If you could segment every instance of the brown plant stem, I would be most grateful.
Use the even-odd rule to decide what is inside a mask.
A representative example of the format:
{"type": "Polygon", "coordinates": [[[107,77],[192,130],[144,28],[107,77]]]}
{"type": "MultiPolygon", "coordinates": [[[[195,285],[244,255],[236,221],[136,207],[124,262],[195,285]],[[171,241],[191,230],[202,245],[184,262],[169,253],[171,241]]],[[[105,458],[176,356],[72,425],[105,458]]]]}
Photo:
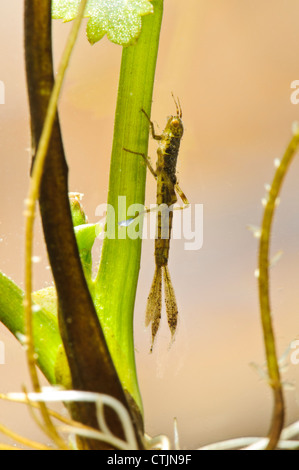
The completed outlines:
{"type": "MultiPolygon", "coordinates": [[[[58,297],[59,307],[58,317],[62,337],[71,372],[73,388],[77,390],[93,391],[110,395],[122,402],[132,416],[108,350],[85,279],[74,234],[68,195],[68,169],[65,157],[57,112],[53,117],[51,137],[45,160],[39,188],[39,200],[44,233],[58,297]]],[[[25,0],[25,46],[27,81],[30,107],[33,151],[43,137],[43,125],[48,116],[47,112],[53,87],[54,87],[51,36],[51,1],[25,0]]],[[[71,411],[74,418],[91,427],[98,428],[94,406],[83,404],[73,405],[71,411]]],[[[112,411],[107,413],[107,421],[110,429],[116,436],[123,437],[123,431],[118,417],[112,411]]],[[[86,439],[81,446],[86,449],[103,449],[112,448],[95,440],[86,439]]],[[[33,179],[37,161],[33,160],[32,180],[33,179]]]]}
{"type": "Polygon", "coordinates": [[[284,401],[283,392],[276,350],[274,333],[272,324],[269,289],[269,256],[271,231],[274,214],[282,184],[290,164],[298,148],[299,142],[299,133],[296,132],[290,142],[281,161],[279,163],[272,183],[269,191],[268,198],[265,208],[262,222],[259,252],[259,295],[261,318],[262,323],[267,364],[270,385],[272,388],[274,401],[271,425],[269,432],[269,441],[267,449],[275,449],[281,433],[284,423],[284,401]]]}

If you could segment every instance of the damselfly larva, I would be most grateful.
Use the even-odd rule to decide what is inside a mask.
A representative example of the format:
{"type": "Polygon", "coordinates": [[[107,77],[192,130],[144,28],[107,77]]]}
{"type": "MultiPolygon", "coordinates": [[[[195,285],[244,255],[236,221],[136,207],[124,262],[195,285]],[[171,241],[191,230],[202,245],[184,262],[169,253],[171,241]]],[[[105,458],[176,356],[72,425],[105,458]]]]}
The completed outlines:
{"type": "Polygon", "coordinates": [[[149,169],[157,181],[157,193],[156,200],[158,208],[157,215],[157,231],[155,243],[155,262],[156,266],[154,276],[147,303],[145,323],[147,325],[152,324],[152,337],[151,352],[160,323],[162,302],[162,279],[163,277],[166,312],[172,339],[176,330],[178,315],[178,309],[173,286],[171,280],[168,265],[170,240],[172,227],[173,213],[173,207],[177,200],[176,192],[186,206],[178,208],[183,209],[189,204],[187,199],[177,183],[176,170],[177,161],[180,144],[183,133],[182,110],[179,102],[172,95],[176,106],[176,115],[169,116],[166,126],[160,136],[155,133],[154,125],[144,110],[142,110],[150,124],[152,137],[159,142],[157,153],[157,161],[155,171],[152,166],[149,157],[141,153],[126,149],[126,151],[143,157],[149,169]]]}

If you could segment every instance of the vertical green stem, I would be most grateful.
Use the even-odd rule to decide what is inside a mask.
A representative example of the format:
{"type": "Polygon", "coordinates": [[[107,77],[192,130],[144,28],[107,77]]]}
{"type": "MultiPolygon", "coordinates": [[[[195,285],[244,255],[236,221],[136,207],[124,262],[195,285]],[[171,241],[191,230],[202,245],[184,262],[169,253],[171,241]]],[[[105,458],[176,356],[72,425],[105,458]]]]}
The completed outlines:
{"type": "Polygon", "coordinates": [[[272,223],[278,196],[285,176],[288,168],[297,150],[299,143],[299,133],[296,133],[291,140],[281,161],[277,169],[270,189],[267,203],[265,209],[262,223],[259,253],[259,293],[261,317],[268,370],[270,384],[273,390],[274,402],[273,412],[269,438],[268,449],[274,449],[278,441],[284,422],[284,400],[279,368],[277,358],[274,334],[272,323],[269,293],[269,258],[270,238],[272,223]]]}
{"type": "Polygon", "coordinates": [[[149,128],[148,123],[141,111],[142,107],[150,115],[153,88],[163,8],[163,0],[153,0],[154,14],[144,17],[142,32],[136,45],[128,47],[123,50],[118,96],[115,119],[114,136],[111,161],[108,202],[107,224],[111,223],[116,235],[114,239],[107,237],[104,241],[100,266],[95,285],[95,304],[113,360],[123,386],[134,399],[141,411],[142,404],[136,375],[133,336],[133,314],[138,275],[140,266],[141,242],[140,238],[133,240],[129,238],[119,239],[117,234],[126,235],[126,228],[117,226],[119,221],[126,218],[126,214],[120,214],[118,207],[118,196],[126,196],[126,208],[134,203],[144,204],[146,168],[142,158],[124,151],[123,147],[147,154],[149,128]],[[111,207],[115,209],[115,221],[113,217],[113,211],[111,207]]]}

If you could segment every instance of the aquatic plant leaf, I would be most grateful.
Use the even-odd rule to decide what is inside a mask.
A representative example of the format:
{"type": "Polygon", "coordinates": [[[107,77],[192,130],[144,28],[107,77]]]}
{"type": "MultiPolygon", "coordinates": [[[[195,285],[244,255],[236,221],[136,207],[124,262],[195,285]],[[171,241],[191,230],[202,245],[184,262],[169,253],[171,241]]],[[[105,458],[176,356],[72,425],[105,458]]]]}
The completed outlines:
{"type": "MultiPolygon", "coordinates": [[[[88,41],[93,44],[101,39],[107,34],[108,39],[112,42],[124,46],[128,46],[134,44],[137,40],[140,34],[142,26],[142,16],[153,13],[153,6],[149,0],[89,0],[87,4],[84,16],[89,18],[86,29],[88,41]]],[[[55,19],[61,19],[65,22],[73,20],[77,14],[80,0],[53,0],[52,5],[52,17],[55,19]]]]}

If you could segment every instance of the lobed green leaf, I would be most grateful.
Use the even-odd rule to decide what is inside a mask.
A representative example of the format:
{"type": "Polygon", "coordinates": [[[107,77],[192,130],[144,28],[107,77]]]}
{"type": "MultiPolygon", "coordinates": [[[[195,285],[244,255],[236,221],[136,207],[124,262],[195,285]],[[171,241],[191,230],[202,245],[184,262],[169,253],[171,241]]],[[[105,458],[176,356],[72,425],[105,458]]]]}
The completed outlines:
{"type": "MultiPolygon", "coordinates": [[[[92,44],[96,43],[106,35],[111,42],[124,46],[128,46],[134,44],[137,40],[140,34],[142,26],[142,16],[153,13],[153,6],[149,0],[89,0],[85,12],[84,16],[89,18],[86,31],[88,40],[92,44]]],[[[77,14],[80,0],[53,0],[52,5],[52,17],[55,19],[61,19],[65,22],[73,20],[77,14]]]]}

